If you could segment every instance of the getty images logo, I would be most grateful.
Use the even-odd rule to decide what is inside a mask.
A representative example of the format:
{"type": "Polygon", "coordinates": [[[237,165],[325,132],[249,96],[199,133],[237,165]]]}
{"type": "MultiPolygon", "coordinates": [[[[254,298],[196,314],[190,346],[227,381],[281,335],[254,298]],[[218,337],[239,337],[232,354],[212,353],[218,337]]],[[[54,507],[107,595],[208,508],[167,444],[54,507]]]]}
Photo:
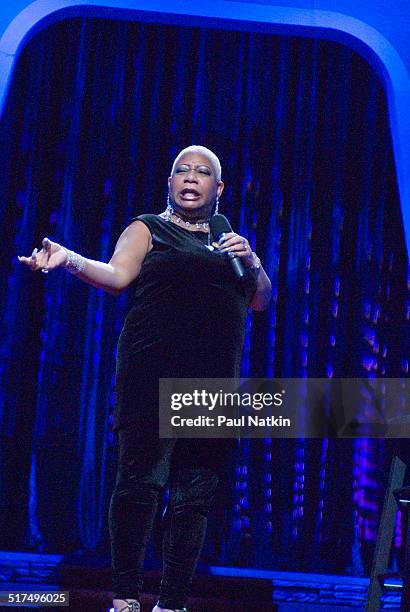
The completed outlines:
{"type": "Polygon", "coordinates": [[[266,407],[279,407],[283,405],[283,398],[285,390],[275,392],[247,391],[242,390],[231,392],[220,390],[216,392],[211,392],[205,389],[196,389],[190,392],[171,393],[171,409],[176,411],[186,407],[197,407],[204,408],[211,411],[217,408],[250,408],[257,411],[261,410],[266,407]]]}

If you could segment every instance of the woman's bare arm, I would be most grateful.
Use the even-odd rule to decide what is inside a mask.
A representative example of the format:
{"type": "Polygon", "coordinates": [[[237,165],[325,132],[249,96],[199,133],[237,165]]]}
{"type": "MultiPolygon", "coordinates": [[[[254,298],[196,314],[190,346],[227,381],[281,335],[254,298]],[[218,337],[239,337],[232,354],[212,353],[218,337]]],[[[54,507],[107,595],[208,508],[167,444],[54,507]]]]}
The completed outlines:
{"type": "Polygon", "coordinates": [[[256,290],[249,305],[250,309],[258,311],[265,310],[269,304],[271,296],[271,282],[260,263],[259,259],[250,247],[248,240],[234,232],[229,232],[222,235],[218,243],[213,244],[222,252],[230,251],[240,258],[246,267],[253,267],[259,270],[258,273],[256,290]]]}
{"type": "Polygon", "coordinates": [[[257,285],[256,290],[253,296],[249,306],[252,310],[259,311],[263,311],[268,307],[271,297],[271,282],[269,278],[266,274],[262,266],[261,265],[257,280],[257,285]]]}
{"type": "MultiPolygon", "coordinates": [[[[140,221],[136,220],[127,227],[118,239],[113,255],[108,263],[84,258],[82,270],[77,275],[82,281],[113,294],[118,295],[123,291],[137,278],[146,255],[152,248],[151,235],[146,225],[140,221]]],[[[33,253],[31,257],[19,257],[20,261],[28,266],[33,271],[44,269],[50,271],[67,265],[68,257],[66,249],[57,243],[51,242],[46,237],[43,241],[43,250],[33,253]]]]}

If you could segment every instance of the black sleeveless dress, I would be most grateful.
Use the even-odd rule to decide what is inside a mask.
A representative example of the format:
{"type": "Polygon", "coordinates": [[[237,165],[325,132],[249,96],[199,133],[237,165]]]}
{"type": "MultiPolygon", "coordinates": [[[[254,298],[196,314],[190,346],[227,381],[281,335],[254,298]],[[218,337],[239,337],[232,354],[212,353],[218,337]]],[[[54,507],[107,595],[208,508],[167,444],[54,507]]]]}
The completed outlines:
{"type": "Polygon", "coordinates": [[[116,380],[116,407],[114,429],[134,424],[141,436],[158,435],[158,379],[162,377],[186,378],[197,377],[208,378],[239,377],[248,306],[257,286],[252,272],[248,272],[246,283],[239,286],[226,255],[207,249],[208,234],[200,231],[193,232],[153,214],[144,214],[136,217],[148,227],[152,236],[153,248],[146,256],[135,284],[135,302],[127,316],[118,342],[116,380]]]}

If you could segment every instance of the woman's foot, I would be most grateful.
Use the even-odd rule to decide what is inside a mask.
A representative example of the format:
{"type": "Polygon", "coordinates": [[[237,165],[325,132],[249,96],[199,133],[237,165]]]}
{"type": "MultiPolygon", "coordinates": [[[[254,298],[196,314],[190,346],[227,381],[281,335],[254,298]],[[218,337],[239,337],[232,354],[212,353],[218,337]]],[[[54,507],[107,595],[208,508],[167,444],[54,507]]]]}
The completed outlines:
{"type": "Polygon", "coordinates": [[[187,612],[187,609],[185,608],[176,609],[162,608],[157,605],[153,608],[152,612],[187,612]]]}
{"type": "Polygon", "coordinates": [[[140,604],[137,600],[133,599],[113,599],[114,612],[141,612],[140,604]]]}

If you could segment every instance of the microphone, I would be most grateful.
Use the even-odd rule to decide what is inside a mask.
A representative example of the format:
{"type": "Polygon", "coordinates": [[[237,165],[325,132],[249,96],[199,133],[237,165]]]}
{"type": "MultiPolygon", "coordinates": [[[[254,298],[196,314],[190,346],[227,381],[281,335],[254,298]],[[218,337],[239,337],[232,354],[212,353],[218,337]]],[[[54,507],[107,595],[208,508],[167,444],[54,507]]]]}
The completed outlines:
{"type": "MultiPolygon", "coordinates": [[[[221,238],[222,234],[227,233],[233,231],[229,221],[224,215],[220,214],[216,214],[211,217],[209,223],[210,229],[212,234],[217,241],[221,238]]],[[[241,280],[245,277],[246,273],[245,268],[239,257],[232,252],[228,251],[226,254],[230,261],[231,266],[235,275],[237,279],[241,280]]]]}

